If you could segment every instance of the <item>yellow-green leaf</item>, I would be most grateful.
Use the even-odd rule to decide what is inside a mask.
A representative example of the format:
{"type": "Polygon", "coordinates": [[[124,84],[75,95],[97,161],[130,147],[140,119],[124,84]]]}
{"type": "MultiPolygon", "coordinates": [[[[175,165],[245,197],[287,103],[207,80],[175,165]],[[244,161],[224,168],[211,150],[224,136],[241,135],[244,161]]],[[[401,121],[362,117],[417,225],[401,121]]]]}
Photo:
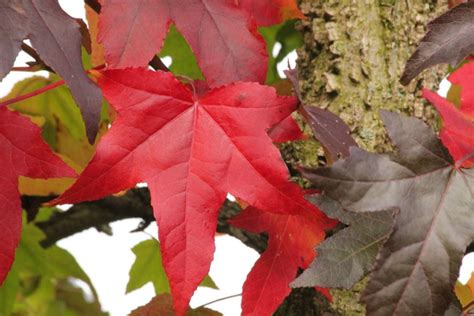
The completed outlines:
{"type": "MultiPolygon", "coordinates": [[[[144,286],[145,285],[150,282],[153,284],[155,290],[155,294],[169,293],[170,289],[167,277],[163,267],[160,246],[159,242],[154,239],[148,239],[134,246],[132,250],[136,257],[135,261],[133,264],[129,273],[130,278],[126,289],[126,293],[129,293],[144,286]]],[[[213,281],[208,275],[202,282],[201,286],[217,289],[217,287],[213,281]]]]}

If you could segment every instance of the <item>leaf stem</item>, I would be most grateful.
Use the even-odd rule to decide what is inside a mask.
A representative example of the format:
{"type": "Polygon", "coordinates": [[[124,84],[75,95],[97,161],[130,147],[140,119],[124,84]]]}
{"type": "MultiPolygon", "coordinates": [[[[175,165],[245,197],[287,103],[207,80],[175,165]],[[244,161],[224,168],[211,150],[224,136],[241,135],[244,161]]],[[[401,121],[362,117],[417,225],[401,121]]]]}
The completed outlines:
{"type": "Polygon", "coordinates": [[[238,293],[240,294],[236,294],[229,296],[217,299],[204,304],[197,307],[195,309],[203,308],[204,307],[215,303],[218,302],[229,299],[237,297],[242,296],[242,293],[238,293]]]}
{"type": "Polygon", "coordinates": [[[93,10],[98,14],[100,13],[101,9],[101,4],[96,0],[85,0],[85,3],[93,10]]]}
{"type": "Polygon", "coordinates": [[[41,88],[29,93],[10,99],[3,102],[0,102],[0,107],[8,106],[8,105],[27,99],[43,93],[53,89],[62,85],[65,83],[64,80],[59,80],[59,81],[49,84],[41,88]]]}
{"type": "Polygon", "coordinates": [[[37,64],[44,67],[44,70],[51,71],[49,72],[54,72],[50,67],[45,64],[35,49],[34,49],[30,46],[24,43],[21,44],[21,49],[35,60],[37,64]]]}
{"type": "Polygon", "coordinates": [[[470,152],[472,153],[467,154],[458,161],[456,162],[455,167],[457,169],[461,168],[465,161],[469,160],[474,157],[474,152],[470,152]]]}
{"type": "Polygon", "coordinates": [[[14,67],[10,70],[12,71],[25,72],[34,72],[42,70],[43,69],[38,69],[34,67],[14,67]]]}

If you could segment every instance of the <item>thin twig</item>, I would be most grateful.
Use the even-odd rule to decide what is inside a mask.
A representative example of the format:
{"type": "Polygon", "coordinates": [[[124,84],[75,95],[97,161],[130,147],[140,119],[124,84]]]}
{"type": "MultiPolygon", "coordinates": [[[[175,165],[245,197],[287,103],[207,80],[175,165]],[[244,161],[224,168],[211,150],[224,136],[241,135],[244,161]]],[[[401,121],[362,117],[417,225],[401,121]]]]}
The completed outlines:
{"type": "Polygon", "coordinates": [[[209,305],[214,304],[214,303],[229,299],[237,297],[242,296],[242,293],[238,294],[237,294],[221,298],[214,300],[199,306],[194,309],[197,309],[202,308],[209,305]]]}
{"type": "Polygon", "coordinates": [[[150,62],[149,65],[155,70],[159,70],[163,71],[168,72],[170,71],[162,61],[156,54],[150,62]]]}
{"type": "Polygon", "coordinates": [[[36,72],[41,70],[43,69],[38,69],[37,67],[33,67],[29,66],[27,67],[15,67],[11,68],[11,71],[24,72],[36,72]]]}
{"type": "Polygon", "coordinates": [[[96,0],[85,0],[85,3],[93,10],[98,14],[100,14],[101,8],[101,4],[96,0]]]}
{"type": "Polygon", "coordinates": [[[49,84],[48,85],[36,90],[26,94],[7,100],[3,102],[0,102],[0,108],[21,101],[38,95],[53,89],[62,85],[65,83],[64,80],[59,80],[59,81],[49,84]]]}
{"type": "Polygon", "coordinates": [[[47,66],[36,51],[35,49],[34,49],[30,46],[24,43],[21,44],[21,49],[35,60],[37,64],[41,65],[44,69],[45,70],[52,72],[55,72],[48,66],[47,66]]]}
{"type": "Polygon", "coordinates": [[[26,53],[32,57],[37,63],[43,63],[43,62],[40,57],[38,53],[30,46],[24,43],[21,44],[21,49],[26,53]]]}

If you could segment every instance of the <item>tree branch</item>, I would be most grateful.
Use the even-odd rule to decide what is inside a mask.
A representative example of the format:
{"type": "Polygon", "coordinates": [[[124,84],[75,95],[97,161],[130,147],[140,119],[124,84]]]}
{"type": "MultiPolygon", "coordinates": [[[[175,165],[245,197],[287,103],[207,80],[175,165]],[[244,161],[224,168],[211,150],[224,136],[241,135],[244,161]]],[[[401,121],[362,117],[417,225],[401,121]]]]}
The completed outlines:
{"type": "MultiPolygon", "coordinates": [[[[115,221],[130,218],[139,218],[143,220],[142,229],[155,220],[150,202],[150,195],[147,188],[135,188],[119,196],[109,196],[101,200],[76,204],[71,207],[68,211],[56,213],[47,220],[35,224],[45,233],[46,237],[40,244],[45,248],[53,245],[60,240],[90,228],[99,228],[115,221]]],[[[294,289],[276,313],[276,315],[329,315],[325,312],[337,315],[322,295],[313,289],[294,289]]],[[[217,231],[235,237],[251,248],[261,253],[266,249],[268,239],[265,234],[254,234],[229,225],[228,220],[238,214],[241,209],[237,203],[226,200],[219,213],[217,231]]],[[[23,206],[27,211],[29,218],[35,215],[40,204],[52,198],[38,197],[22,197],[23,206]]]]}
{"type": "MultiPolygon", "coordinates": [[[[119,196],[110,196],[97,201],[80,203],[73,206],[67,211],[54,214],[51,218],[46,221],[37,223],[37,226],[46,234],[46,239],[41,242],[42,246],[48,247],[60,240],[90,228],[99,228],[116,221],[129,218],[139,218],[143,220],[146,225],[155,220],[150,202],[150,197],[148,189],[144,188],[136,188],[129,191],[123,195],[119,196]]],[[[259,252],[263,252],[266,248],[267,243],[267,239],[265,235],[253,234],[236,228],[228,224],[228,219],[236,215],[240,212],[240,208],[237,203],[226,200],[219,213],[217,232],[228,234],[237,238],[245,244],[259,252]]],[[[35,203],[35,199],[39,199],[44,203],[44,198],[34,198],[30,197],[24,199],[23,205],[28,214],[35,214],[38,203],[35,203]]]]}
{"type": "Polygon", "coordinates": [[[34,48],[24,43],[21,44],[21,49],[27,54],[35,60],[36,64],[43,68],[43,69],[54,73],[54,70],[45,64],[44,62],[34,48]]]}
{"type": "Polygon", "coordinates": [[[77,233],[90,228],[99,228],[112,222],[129,218],[140,218],[145,221],[150,222],[154,220],[152,210],[150,206],[150,200],[148,192],[142,189],[135,189],[129,191],[122,196],[110,196],[100,200],[91,202],[87,202],[76,204],[67,211],[54,214],[48,221],[37,223],[37,226],[44,231],[47,238],[41,242],[44,247],[48,247],[54,244],[61,239],[71,236],[77,233]]]}
{"type": "Polygon", "coordinates": [[[101,8],[101,4],[96,0],[85,0],[85,3],[93,10],[98,14],[100,14],[101,8]]]}

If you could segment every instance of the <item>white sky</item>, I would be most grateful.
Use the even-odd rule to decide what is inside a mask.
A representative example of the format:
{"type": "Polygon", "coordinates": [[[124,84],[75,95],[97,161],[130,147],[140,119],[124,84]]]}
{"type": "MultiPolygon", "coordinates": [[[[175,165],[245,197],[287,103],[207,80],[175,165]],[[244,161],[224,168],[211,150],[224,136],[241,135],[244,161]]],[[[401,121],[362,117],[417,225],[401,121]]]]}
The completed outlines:
{"type": "MultiPolygon", "coordinates": [[[[139,220],[131,219],[118,222],[112,224],[114,235],[110,237],[93,229],[83,232],[59,242],[60,246],[69,250],[76,258],[81,266],[90,277],[98,292],[104,311],[110,312],[111,316],[119,316],[126,315],[132,310],[148,302],[155,295],[151,284],[126,296],[125,290],[128,279],[128,273],[135,257],[131,250],[134,245],[150,237],[144,233],[128,233],[138,226],[139,220]]],[[[215,258],[212,264],[210,274],[220,289],[216,290],[204,288],[199,288],[191,301],[191,306],[195,307],[217,299],[240,293],[247,274],[258,257],[257,253],[243,245],[240,241],[228,236],[217,236],[216,241],[216,249],[215,258]]],[[[241,299],[237,297],[213,304],[208,307],[222,312],[226,316],[238,316],[241,311],[240,307],[241,299]]],[[[0,84],[0,97],[6,95],[16,82],[34,74],[21,72],[11,72],[0,84]]],[[[83,1],[59,0],[63,9],[75,18],[84,18],[83,1]]],[[[474,253],[464,257],[460,279],[463,283],[467,282],[474,267],[474,253]]],[[[296,55],[294,51],[289,57],[280,63],[278,67],[280,74],[286,69],[289,61],[292,67],[295,65],[296,55]]],[[[17,66],[24,66],[26,61],[30,60],[29,56],[21,52],[15,64],[17,66]]],[[[154,222],[146,231],[155,237],[158,231],[154,222]]],[[[441,90],[446,92],[449,87],[449,82],[443,84],[441,90]]],[[[35,73],[35,75],[48,75],[45,71],[35,73]]],[[[274,55],[278,53],[279,48],[275,46],[274,55]]]]}

